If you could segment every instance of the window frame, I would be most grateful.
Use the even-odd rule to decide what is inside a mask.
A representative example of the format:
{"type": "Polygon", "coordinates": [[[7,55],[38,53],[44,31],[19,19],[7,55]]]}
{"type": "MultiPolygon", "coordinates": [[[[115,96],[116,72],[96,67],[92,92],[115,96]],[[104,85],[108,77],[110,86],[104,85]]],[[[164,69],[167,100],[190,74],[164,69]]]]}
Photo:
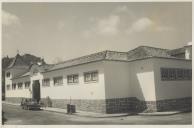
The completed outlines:
{"type": "Polygon", "coordinates": [[[46,78],[42,80],[42,87],[50,87],[50,78],[46,78]],[[45,85],[45,83],[46,83],[46,84],[45,85]]]}
{"type": "Polygon", "coordinates": [[[78,84],[79,82],[79,74],[70,74],[72,75],[67,75],[67,84],[78,84]],[[72,78],[72,82],[69,81],[70,76],[72,78]],[[77,77],[77,81],[75,81],[75,77],[77,77]]]}
{"type": "Polygon", "coordinates": [[[183,80],[181,81],[188,80],[192,80],[192,69],[178,68],[167,68],[161,67],[160,69],[161,81],[179,81],[183,80]]]}
{"type": "Polygon", "coordinates": [[[17,86],[17,88],[21,90],[23,89],[23,84],[24,83],[21,82],[17,83],[18,88],[17,86]],[[21,87],[20,88],[20,86],[21,86],[21,87]]]}
{"type": "Polygon", "coordinates": [[[63,85],[63,76],[56,76],[58,77],[53,77],[53,84],[54,86],[58,86],[63,85]],[[57,79],[61,79],[62,82],[60,83],[56,83],[55,80],[57,79]]]}
{"type": "Polygon", "coordinates": [[[6,72],[6,78],[10,78],[11,74],[10,72],[6,72]]]}
{"type": "Polygon", "coordinates": [[[16,86],[17,87],[15,82],[14,84],[13,82],[12,86],[12,90],[16,90],[16,86]]]}
{"type": "Polygon", "coordinates": [[[24,88],[27,89],[31,88],[30,87],[31,82],[30,81],[26,81],[24,84],[24,88]],[[27,84],[28,86],[29,87],[26,86],[27,84]]]}
{"type": "Polygon", "coordinates": [[[7,91],[11,90],[11,87],[9,83],[7,86],[6,84],[6,89],[7,91]]]}
{"type": "Polygon", "coordinates": [[[97,70],[93,70],[95,71],[84,72],[84,82],[87,83],[94,82],[98,82],[99,80],[99,72],[97,70]],[[88,80],[86,80],[86,75],[88,75],[90,79],[88,80]],[[95,74],[96,75],[97,75],[95,80],[93,75],[95,74]]]}

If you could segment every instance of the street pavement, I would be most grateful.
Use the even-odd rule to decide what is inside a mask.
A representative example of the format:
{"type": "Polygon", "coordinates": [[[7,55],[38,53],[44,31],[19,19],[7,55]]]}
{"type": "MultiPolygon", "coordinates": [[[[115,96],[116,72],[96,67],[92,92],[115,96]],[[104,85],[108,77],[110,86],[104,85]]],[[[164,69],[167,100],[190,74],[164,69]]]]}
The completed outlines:
{"type": "Polygon", "coordinates": [[[181,124],[191,124],[192,122],[192,114],[191,112],[187,113],[181,113],[172,115],[154,116],[134,115],[122,116],[118,117],[94,118],[86,116],[87,117],[74,115],[70,115],[63,113],[59,113],[40,110],[22,110],[20,106],[4,104],[2,106],[2,110],[4,111],[5,119],[6,117],[5,125],[81,125],[79,124],[85,125],[89,124],[96,125],[111,125],[118,124],[123,125],[121,124],[130,125],[134,125],[132,124],[138,125],[147,124],[149,125],[156,124],[160,125],[165,124],[163,125],[172,124],[176,125],[181,124]]]}

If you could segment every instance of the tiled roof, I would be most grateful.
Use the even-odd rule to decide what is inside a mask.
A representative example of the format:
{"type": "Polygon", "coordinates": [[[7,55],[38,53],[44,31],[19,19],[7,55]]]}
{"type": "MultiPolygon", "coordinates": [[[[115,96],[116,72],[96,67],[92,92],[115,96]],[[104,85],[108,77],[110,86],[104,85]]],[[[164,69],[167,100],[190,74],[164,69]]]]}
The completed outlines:
{"type": "Polygon", "coordinates": [[[152,47],[145,46],[142,46],[138,47],[128,52],[128,60],[134,60],[143,58],[152,57],[164,57],[168,58],[171,57],[169,58],[173,57],[168,53],[169,50],[168,49],[164,49],[152,47]]]}
{"type": "MultiPolygon", "coordinates": [[[[54,65],[50,65],[46,64],[44,65],[39,65],[41,66],[37,65],[38,72],[45,72],[46,71],[54,65]]],[[[22,74],[20,74],[12,78],[13,79],[15,79],[23,77],[30,76],[32,73],[32,71],[30,70],[33,65],[31,65],[28,71],[22,74]]]]}
{"type": "Polygon", "coordinates": [[[185,53],[185,47],[181,48],[180,48],[172,50],[169,51],[169,54],[174,55],[178,54],[185,53]]]}
{"type": "MultiPolygon", "coordinates": [[[[104,60],[108,60],[123,61],[131,61],[136,60],[153,57],[171,58],[176,58],[171,55],[173,50],[164,49],[152,47],[145,46],[141,46],[127,52],[126,52],[108,51],[108,50],[92,54],[69,60],[57,64],[49,65],[42,65],[38,67],[39,72],[46,72],[63,68],[65,68],[77,65],[84,64],[88,63],[93,62],[104,60]]],[[[24,74],[22,76],[28,75],[28,73],[24,74]]]]}
{"type": "Polygon", "coordinates": [[[106,58],[106,52],[108,51],[102,51],[104,52],[100,52],[85,56],[70,60],[65,61],[54,65],[49,69],[47,70],[49,71],[58,69],[62,68],[76,65],[81,64],[92,62],[102,60],[106,58]]]}
{"type": "Polygon", "coordinates": [[[85,56],[70,60],[65,61],[54,65],[52,68],[48,69],[48,71],[54,70],[58,69],[72,66],[76,65],[83,64],[87,63],[92,62],[103,60],[114,60],[127,61],[127,53],[125,52],[108,51],[107,51],[108,50],[100,52],[85,56]]]}
{"type": "Polygon", "coordinates": [[[130,51],[126,52],[108,51],[108,50],[96,53],[81,57],[75,59],[69,60],[53,65],[54,66],[50,68],[46,71],[50,71],[58,69],[64,68],[81,64],[103,60],[108,60],[125,61],[129,61],[141,59],[150,57],[154,57],[171,58],[176,58],[172,56],[171,55],[170,50],[166,49],[152,47],[146,46],[140,46],[130,51]]]}
{"type": "Polygon", "coordinates": [[[23,61],[21,56],[18,54],[16,56],[8,67],[8,68],[6,69],[11,68],[15,66],[27,66],[27,64],[23,61]]]}

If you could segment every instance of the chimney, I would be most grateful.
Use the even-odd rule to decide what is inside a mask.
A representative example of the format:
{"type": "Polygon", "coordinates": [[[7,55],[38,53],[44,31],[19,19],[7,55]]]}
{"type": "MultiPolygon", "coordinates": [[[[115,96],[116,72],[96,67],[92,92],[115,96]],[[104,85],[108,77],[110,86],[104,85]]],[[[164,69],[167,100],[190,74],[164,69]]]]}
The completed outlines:
{"type": "Polygon", "coordinates": [[[192,42],[190,42],[186,44],[188,45],[186,46],[185,47],[185,59],[192,59],[192,42]]]}

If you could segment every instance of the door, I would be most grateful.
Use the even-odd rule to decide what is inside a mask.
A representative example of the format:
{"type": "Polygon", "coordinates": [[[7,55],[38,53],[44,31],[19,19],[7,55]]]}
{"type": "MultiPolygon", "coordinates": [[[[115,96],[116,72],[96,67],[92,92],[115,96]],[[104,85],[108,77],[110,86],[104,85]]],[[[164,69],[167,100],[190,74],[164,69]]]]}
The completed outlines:
{"type": "Polygon", "coordinates": [[[32,90],[33,94],[32,92],[32,98],[37,100],[39,103],[40,97],[40,85],[39,80],[35,80],[34,82],[33,80],[33,86],[32,90]]]}

